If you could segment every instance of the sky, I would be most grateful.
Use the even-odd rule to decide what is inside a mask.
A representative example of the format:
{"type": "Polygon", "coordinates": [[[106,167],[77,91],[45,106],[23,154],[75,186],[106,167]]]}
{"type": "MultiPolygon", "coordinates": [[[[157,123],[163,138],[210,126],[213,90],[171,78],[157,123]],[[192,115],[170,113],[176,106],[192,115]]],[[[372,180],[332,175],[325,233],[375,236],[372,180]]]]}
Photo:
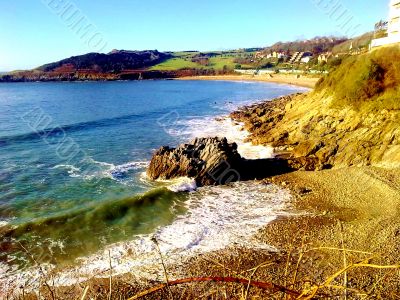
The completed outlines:
{"type": "Polygon", "coordinates": [[[316,36],[335,35],[341,36],[346,35],[352,36],[373,30],[375,23],[382,19],[387,19],[389,0],[288,0],[284,1],[258,0],[205,0],[199,1],[185,0],[17,0],[0,0],[0,71],[28,69],[75,55],[91,52],[102,52],[107,53],[113,49],[174,51],[187,50],[220,50],[268,46],[277,42],[311,38],[316,36]],[[84,36],[85,28],[89,32],[84,36]]]}

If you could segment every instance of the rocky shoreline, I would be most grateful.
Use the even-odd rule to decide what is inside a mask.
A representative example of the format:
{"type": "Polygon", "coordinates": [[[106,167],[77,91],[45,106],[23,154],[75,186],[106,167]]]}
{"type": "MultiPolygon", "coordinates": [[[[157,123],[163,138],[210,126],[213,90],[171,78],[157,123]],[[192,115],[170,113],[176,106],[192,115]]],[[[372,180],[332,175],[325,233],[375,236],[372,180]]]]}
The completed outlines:
{"type": "MultiPolygon", "coordinates": [[[[245,129],[250,132],[249,141],[257,145],[269,145],[275,147],[277,159],[288,161],[291,171],[274,176],[268,176],[260,184],[277,184],[291,191],[293,198],[291,216],[282,217],[264,227],[254,238],[276,248],[277,252],[235,247],[193,258],[181,265],[170,266],[176,276],[217,276],[222,273],[234,276],[245,274],[258,281],[270,281],[302,292],[304,297],[334,299],[339,298],[358,299],[362,296],[377,299],[392,299],[394,295],[399,293],[400,281],[398,256],[400,241],[400,211],[400,184],[399,153],[398,149],[400,132],[397,126],[400,114],[396,111],[387,111],[362,113],[354,110],[332,107],[328,98],[321,100],[324,96],[313,93],[307,94],[297,94],[241,108],[230,115],[233,120],[244,123],[245,129]]],[[[252,288],[249,295],[271,299],[281,299],[282,294],[273,294],[252,288]]],[[[203,293],[209,288],[205,285],[198,285],[188,293],[189,297],[203,293]]],[[[232,299],[239,299],[239,293],[235,286],[225,284],[225,292],[229,291],[232,299]]],[[[175,288],[174,295],[182,294],[183,289],[175,288]]],[[[219,296],[221,292],[216,286],[212,293],[219,296]]],[[[177,154],[174,149],[167,149],[168,155],[177,154]]],[[[178,152],[186,150],[188,145],[181,145],[178,152]]]]}
{"type": "MultiPolygon", "coordinates": [[[[175,148],[163,147],[155,152],[148,170],[149,177],[153,179],[166,179],[183,176],[194,178],[199,185],[213,185],[227,183],[216,179],[226,171],[221,163],[229,163],[229,170],[240,170],[247,180],[260,179],[258,184],[267,185],[274,184],[291,191],[293,201],[288,209],[289,215],[283,216],[264,226],[253,238],[259,243],[274,247],[277,251],[253,248],[244,248],[234,244],[229,248],[188,258],[165,267],[170,278],[188,278],[214,276],[230,276],[244,278],[249,281],[272,282],[303,294],[303,299],[391,299],[400,292],[399,262],[398,257],[400,241],[400,169],[396,167],[398,153],[392,154],[398,143],[397,112],[385,112],[374,122],[348,110],[341,112],[329,106],[329,99],[320,104],[320,96],[312,93],[291,95],[242,108],[230,115],[233,120],[244,123],[245,129],[250,132],[249,141],[255,144],[272,145],[276,150],[276,159],[266,160],[269,165],[262,165],[259,160],[245,160],[237,152],[237,146],[224,139],[212,138],[198,139],[175,148]],[[357,138],[363,133],[370,137],[370,129],[374,134],[380,130],[379,138],[383,139],[383,148],[378,142],[363,146],[362,151],[352,153],[360,142],[357,138]],[[255,176],[256,169],[270,172],[255,176]],[[390,168],[381,168],[390,159],[390,168]],[[378,147],[383,154],[378,157],[375,152],[378,147]],[[336,118],[331,117],[333,113],[339,113],[336,118]],[[346,113],[352,117],[346,119],[346,113]]],[[[283,299],[284,294],[232,284],[199,283],[164,289],[143,299],[183,298],[188,299],[243,299],[244,294],[250,299],[283,299]]],[[[131,273],[113,278],[113,293],[124,299],[163,282],[142,280],[131,273]]],[[[58,299],[81,295],[85,286],[89,287],[88,296],[108,294],[109,279],[94,279],[79,285],[58,290],[58,299]]]]}
{"type": "Polygon", "coordinates": [[[230,115],[232,119],[245,123],[245,129],[250,132],[249,141],[257,145],[269,145],[277,149],[278,154],[287,156],[296,159],[304,158],[314,163],[306,165],[305,170],[316,170],[329,169],[333,167],[341,167],[375,165],[381,167],[400,168],[400,129],[398,125],[400,121],[400,112],[396,110],[366,111],[359,111],[346,107],[335,107],[331,104],[332,96],[322,93],[313,92],[305,94],[296,94],[242,108],[230,115]]]}

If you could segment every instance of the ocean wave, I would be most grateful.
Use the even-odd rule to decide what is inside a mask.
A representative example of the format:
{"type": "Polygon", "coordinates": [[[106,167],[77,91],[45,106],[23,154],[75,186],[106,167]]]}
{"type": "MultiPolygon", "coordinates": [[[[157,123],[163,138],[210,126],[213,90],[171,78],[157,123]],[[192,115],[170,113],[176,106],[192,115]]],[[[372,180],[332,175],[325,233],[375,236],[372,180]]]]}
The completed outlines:
{"type": "MultiPolygon", "coordinates": [[[[230,186],[206,187],[200,188],[195,192],[188,194],[188,199],[185,203],[187,213],[177,217],[174,222],[170,225],[159,228],[154,234],[140,236],[135,240],[111,245],[105,250],[86,258],[82,258],[81,262],[88,276],[98,275],[105,272],[110,265],[105,259],[110,251],[112,261],[116,264],[112,267],[117,274],[127,273],[134,269],[136,276],[149,279],[162,278],[159,265],[159,255],[152,240],[155,236],[165,259],[166,264],[176,262],[197,254],[219,250],[232,245],[269,250],[273,250],[270,246],[259,242],[254,236],[260,228],[273,220],[279,215],[286,214],[285,208],[291,197],[289,192],[274,185],[266,185],[255,182],[248,182],[244,183],[236,183],[230,186]]],[[[84,272],[80,266],[66,272],[60,276],[60,283],[72,282],[73,274],[84,272]]]]}
{"type": "MultiPolygon", "coordinates": [[[[135,276],[155,280],[162,277],[159,264],[159,254],[152,240],[155,236],[167,264],[172,264],[194,255],[222,249],[234,245],[244,247],[273,250],[270,246],[257,240],[254,236],[260,228],[273,220],[279,215],[286,214],[285,209],[291,197],[289,192],[274,185],[267,185],[256,182],[233,183],[231,186],[203,187],[194,192],[187,194],[187,199],[184,203],[187,212],[176,216],[174,221],[167,225],[161,226],[150,234],[136,235],[136,239],[130,241],[115,243],[96,253],[86,257],[81,257],[77,266],[66,270],[54,277],[54,285],[65,285],[76,283],[76,274],[80,274],[79,280],[83,281],[94,276],[108,276],[109,260],[108,262],[109,252],[113,266],[114,275],[128,273],[135,269],[135,276]]],[[[146,195],[146,199],[165,201],[165,195],[172,197],[179,195],[162,189],[146,195]],[[159,198],[163,195],[163,200],[159,198]]],[[[105,212],[113,208],[115,203],[101,208],[105,212]]],[[[17,280],[10,276],[6,281],[1,282],[5,286],[12,280],[17,280]]],[[[128,201],[123,203],[123,207],[129,207],[134,204],[128,201]]],[[[101,218],[101,214],[92,214],[97,218],[101,218]]],[[[131,212],[138,210],[136,205],[131,212]]],[[[29,276],[35,276],[34,272],[29,276]]]]}
{"type": "Polygon", "coordinates": [[[134,170],[138,170],[147,168],[149,162],[145,161],[139,161],[137,162],[130,162],[123,164],[115,166],[113,165],[109,171],[113,178],[120,178],[126,175],[129,171],[134,170]]]}
{"type": "Polygon", "coordinates": [[[85,130],[90,128],[94,128],[110,126],[118,125],[131,119],[144,118],[144,115],[131,114],[110,118],[105,118],[97,120],[84,122],[72,123],[74,124],[61,125],[57,127],[45,128],[37,128],[37,130],[31,132],[0,137],[0,144],[6,145],[11,142],[17,142],[34,140],[42,138],[51,139],[59,136],[63,137],[64,132],[71,132],[85,130]]]}
{"type": "Polygon", "coordinates": [[[65,164],[60,164],[53,167],[50,169],[61,169],[67,171],[68,175],[73,178],[81,177],[87,180],[107,178],[115,180],[122,180],[127,176],[130,171],[135,170],[140,170],[144,169],[148,166],[149,162],[145,161],[133,161],[118,165],[106,162],[97,161],[92,158],[89,158],[82,162],[82,167],[78,167],[73,165],[65,164]],[[95,168],[90,168],[90,165],[97,167],[95,168]],[[86,172],[89,170],[90,172],[86,172]]]}

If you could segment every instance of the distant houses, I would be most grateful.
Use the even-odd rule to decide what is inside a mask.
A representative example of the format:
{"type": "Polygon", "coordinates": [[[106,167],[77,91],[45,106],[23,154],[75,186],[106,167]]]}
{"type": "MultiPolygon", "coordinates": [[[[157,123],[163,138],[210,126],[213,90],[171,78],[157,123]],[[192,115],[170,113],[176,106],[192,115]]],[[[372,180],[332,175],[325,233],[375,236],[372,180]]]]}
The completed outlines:
{"type": "Polygon", "coordinates": [[[400,43],[400,0],[391,0],[390,3],[389,22],[380,22],[376,24],[375,28],[376,38],[372,40],[370,48],[372,49],[377,47],[399,43],[400,43]]]}
{"type": "Polygon", "coordinates": [[[324,63],[328,62],[328,58],[329,60],[332,56],[332,52],[327,52],[320,54],[318,57],[318,63],[320,64],[324,62],[326,62],[324,63]]]}
{"type": "Polygon", "coordinates": [[[267,53],[263,52],[259,52],[255,53],[255,59],[283,59],[291,64],[300,63],[309,63],[313,56],[314,55],[310,52],[296,52],[292,54],[294,55],[289,55],[286,53],[282,51],[272,51],[274,52],[267,53]]]}
{"type": "Polygon", "coordinates": [[[265,59],[275,58],[279,59],[281,58],[285,58],[286,56],[287,55],[283,52],[280,52],[274,51],[270,53],[266,53],[260,51],[255,53],[255,59],[262,59],[267,58],[265,59]]]}

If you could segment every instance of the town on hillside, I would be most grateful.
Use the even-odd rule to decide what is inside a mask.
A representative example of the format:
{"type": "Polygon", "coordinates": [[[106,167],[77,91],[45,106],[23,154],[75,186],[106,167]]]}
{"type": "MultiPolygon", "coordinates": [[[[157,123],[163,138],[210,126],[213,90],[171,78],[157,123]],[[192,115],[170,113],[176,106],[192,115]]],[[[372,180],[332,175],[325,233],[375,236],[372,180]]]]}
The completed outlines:
{"type": "Polygon", "coordinates": [[[120,50],[115,49],[108,53],[90,53],[72,57],[38,67],[32,70],[18,71],[0,75],[0,81],[63,81],[86,80],[134,80],[172,78],[205,75],[225,75],[229,74],[262,75],[272,76],[276,73],[320,76],[338,66],[346,56],[359,55],[375,49],[400,42],[400,0],[390,0],[388,20],[382,20],[376,23],[374,30],[354,38],[338,37],[316,37],[312,39],[287,42],[279,42],[265,48],[247,48],[232,50],[204,52],[196,51],[165,52],[163,53],[156,50],[138,51],[120,50]]]}

